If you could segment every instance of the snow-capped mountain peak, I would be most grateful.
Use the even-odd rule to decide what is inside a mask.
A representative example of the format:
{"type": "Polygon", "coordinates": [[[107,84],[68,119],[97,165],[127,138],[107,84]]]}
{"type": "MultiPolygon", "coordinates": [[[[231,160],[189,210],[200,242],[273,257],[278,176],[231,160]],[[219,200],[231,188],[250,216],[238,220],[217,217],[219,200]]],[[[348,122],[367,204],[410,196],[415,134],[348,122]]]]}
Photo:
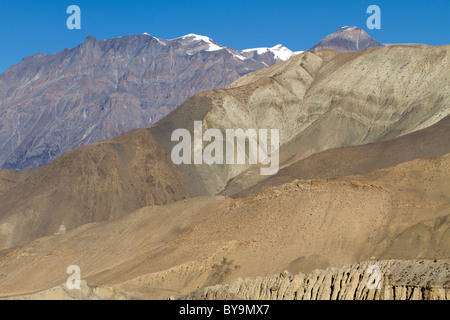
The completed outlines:
{"type": "Polygon", "coordinates": [[[207,49],[204,50],[206,51],[216,51],[224,49],[225,48],[219,45],[209,37],[195,34],[191,33],[178,38],[179,39],[195,42],[204,42],[208,45],[207,49]]]}
{"type": "Polygon", "coordinates": [[[165,46],[173,42],[180,42],[187,54],[191,55],[203,51],[211,52],[223,50],[226,50],[236,58],[243,61],[245,60],[252,59],[261,62],[265,65],[268,66],[281,61],[285,61],[298,54],[305,52],[303,51],[294,52],[281,44],[278,44],[273,47],[263,47],[236,51],[229,47],[222,46],[207,36],[190,33],[177,38],[166,40],[161,40],[147,33],[142,34],[153,38],[165,46]]]}
{"type": "Polygon", "coordinates": [[[273,54],[275,59],[283,61],[285,61],[297,54],[302,52],[304,51],[299,51],[295,53],[286,47],[281,44],[277,44],[276,46],[272,47],[265,47],[248,49],[242,50],[242,52],[247,53],[255,53],[258,55],[262,55],[266,53],[271,53],[273,54]]]}
{"type": "Polygon", "coordinates": [[[341,31],[348,30],[355,30],[359,28],[355,26],[344,26],[342,27],[338,30],[343,30],[341,31]]]}
{"type": "Polygon", "coordinates": [[[327,36],[321,40],[308,51],[319,51],[328,49],[340,52],[351,52],[365,50],[375,48],[383,47],[383,44],[379,43],[368,35],[364,30],[359,28],[355,26],[345,26],[340,28],[333,33],[327,36]]]}
{"type": "Polygon", "coordinates": [[[158,41],[161,45],[166,46],[166,43],[160,39],[153,36],[146,32],[144,32],[143,35],[148,36],[158,41]]]}

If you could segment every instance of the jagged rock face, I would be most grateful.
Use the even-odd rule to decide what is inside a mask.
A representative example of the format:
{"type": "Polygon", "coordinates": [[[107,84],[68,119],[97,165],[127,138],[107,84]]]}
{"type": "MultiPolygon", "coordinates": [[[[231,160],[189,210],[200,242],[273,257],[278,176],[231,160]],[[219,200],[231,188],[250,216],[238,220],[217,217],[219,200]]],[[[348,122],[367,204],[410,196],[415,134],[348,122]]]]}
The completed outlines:
{"type": "Polygon", "coordinates": [[[280,274],[267,277],[261,277],[240,279],[228,285],[218,285],[205,288],[196,291],[183,298],[189,300],[233,300],[237,299],[256,300],[450,300],[450,266],[448,262],[417,261],[392,261],[370,261],[344,266],[340,268],[328,268],[324,270],[316,270],[308,274],[301,273],[293,276],[287,270],[280,274]],[[377,266],[380,273],[379,283],[374,269],[369,269],[370,266],[377,266]],[[374,279],[369,281],[369,276],[374,279]],[[379,284],[379,289],[375,288],[379,284]]]}
{"type": "Polygon", "coordinates": [[[0,169],[21,169],[44,165],[64,153],[78,146],[108,138],[135,128],[148,127],[172,111],[189,97],[201,91],[225,87],[241,76],[280,61],[274,59],[263,62],[247,58],[230,48],[222,47],[206,37],[190,35],[171,40],[163,40],[144,34],[99,41],[90,36],[84,43],[73,49],[66,49],[58,53],[50,55],[40,53],[26,58],[0,75],[0,169]]]}
{"type": "Polygon", "coordinates": [[[363,30],[359,28],[355,27],[343,27],[321,40],[308,51],[332,50],[342,52],[352,52],[376,48],[383,47],[384,45],[378,42],[371,37],[363,30]]]}

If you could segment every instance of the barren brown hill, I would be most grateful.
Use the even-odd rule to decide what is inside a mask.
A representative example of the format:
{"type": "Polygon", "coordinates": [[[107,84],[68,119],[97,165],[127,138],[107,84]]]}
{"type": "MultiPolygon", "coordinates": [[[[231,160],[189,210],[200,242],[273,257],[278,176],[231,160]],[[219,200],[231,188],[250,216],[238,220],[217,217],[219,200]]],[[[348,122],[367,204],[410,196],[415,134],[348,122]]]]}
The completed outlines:
{"type": "Polygon", "coordinates": [[[119,217],[145,206],[171,203],[189,197],[190,193],[176,167],[171,161],[170,157],[152,137],[147,130],[139,129],[105,141],[81,147],[71,151],[44,167],[22,172],[0,171],[1,182],[0,197],[0,250],[19,245],[40,237],[65,232],[86,223],[107,220],[119,217]]]}
{"type": "Polygon", "coordinates": [[[23,181],[27,178],[34,172],[38,170],[36,167],[35,169],[23,170],[0,170],[0,196],[5,192],[18,184],[23,181]]]}
{"type": "Polygon", "coordinates": [[[42,238],[4,254],[0,261],[0,294],[4,297],[21,296],[59,286],[67,279],[66,268],[73,264],[80,266],[83,279],[91,286],[112,286],[119,292],[126,292],[137,298],[153,298],[180,297],[198,288],[212,285],[230,283],[241,277],[268,276],[288,268],[292,274],[373,259],[450,259],[450,181],[450,154],[427,159],[419,159],[362,175],[323,180],[299,180],[266,190],[254,196],[235,200],[218,196],[200,197],[162,206],[145,207],[135,212],[110,221],[87,224],[66,233],[42,238]]]}
{"type": "Polygon", "coordinates": [[[439,156],[450,152],[450,117],[446,117],[435,125],[403,136],[395,139],[358,146],[332,149],[320,152],[292,164],[288,161],[278,173],[245,190],[241,189],[246,186],[264,178],[258,176],[255,169],[250,169],[229,182],[227,186],[220,194],[225,195],[233,195],[233,197],[241,197],[262,192],[265,188],[283,184],[296,179],[330,178],[334,177],[365,173],[373,170],[390,167],[400,163],[420,158],[439,156]],[[235,190],[242,190],[235,194],[235,190]]]}

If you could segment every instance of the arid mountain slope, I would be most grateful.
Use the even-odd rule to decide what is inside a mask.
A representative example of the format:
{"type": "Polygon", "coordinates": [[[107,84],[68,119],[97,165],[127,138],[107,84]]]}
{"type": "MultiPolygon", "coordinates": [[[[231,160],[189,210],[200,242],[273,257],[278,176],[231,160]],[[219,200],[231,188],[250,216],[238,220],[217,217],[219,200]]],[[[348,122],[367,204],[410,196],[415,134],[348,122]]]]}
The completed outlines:
{"type": "Polygon", "coordinates": [[[337,266],[372,259],[450,259],[450,185],[450,154],[438,157],[416,160],[359,176],[344,177],[327,180],[299,180],[266,190],[254,196],[235,200],[218,196],[190,199],[168,205],[147,207],[111,221],[88,224],[68,232],[39,239],[15,249],[3,252],[0,262],[0,293],[2,297],[20,296],[60,286],[67,279],[66,268],[73,264],[80,266],[83,279],[91,286],[113,286],[119,292],[127,292],[141,298],[181,297],[198,288],[232,282],[241,277],[268,276],[286,269],[295,274],[329,266],[337,266]]]}
{"type": "Polygon", "coordinates": [[[257,175],[257,170],[252,168],[229,182],[227,186],[220,194],[225,195],[233,195],[233,197],[241,197],[262,192],[265,188],[283,184],[296,179],[328,178],[348,175],[365,173],[373,170],[390,167],[400,163],[420,158],[439,156],[450,152],[450,116],[430,127],[390,140],[358,146],[331,149],[317,153],[299,161],[293,163],[289,160],[281,165],[285,166],[274,176],[270,176],[248,189],[242,190],[246,185],[250,185],[265,178],[257,175]],[[237,189],[242,191],[234,193],[237,189]]]}
{"type": "Polygon", "coordinates": [[[8,190],[12,188],[18,184],[23,181],[39,169],[37,168],[33,168],[35,169],[21,170],[0,170],[0,196],[8,190]]]}
{"type": "MultiPolygon", "coordinates": [[[[242,77],[226,89],[205,92],[193,97],[167,117],[149,129],[169,153],[176,142],[170,141],[171,133],[178,128],[184,128],[193,131],[194,120],[202,121],[204,130],[209,128],[226,129],[280,129],[280,163],[292,163],[324,150],[390,140],[429,127],[450,114],[450,46],[428,47],[391,46],[359,52],[339,54],[333,51],[307,52],[298,55],[287,61],[242,77]]],[[[220,193],[229,181],[248,169],[250,165],[181,165],[180,169],[187,180],[191,181],[196,195],[220,193]]]]}
{"type": "Polygon", "coordinates": [[[145,129],[137,129],[109,140],[84,146],[71,151],[44,167],[23,172],[0,171],[1,177],[9,182],[0,184],[4,190],[0,194],[0,250],[23,244],[40,237],[65,232],[86,223],[107,220],[125,215],[145,206],[171,203],[189,197],[190,193],[175,165],[170,161],[170,157],[145,129]]]}

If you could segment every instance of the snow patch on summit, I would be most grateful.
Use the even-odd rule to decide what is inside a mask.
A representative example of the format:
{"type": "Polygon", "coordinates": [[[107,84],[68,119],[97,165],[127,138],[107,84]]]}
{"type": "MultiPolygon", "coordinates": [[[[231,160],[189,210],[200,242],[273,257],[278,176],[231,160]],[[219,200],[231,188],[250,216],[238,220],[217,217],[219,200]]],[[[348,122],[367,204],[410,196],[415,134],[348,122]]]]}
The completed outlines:
{"type": "Polygon", "coordinates": [[[295,55],[304,52],[302,51],[294,52],[280,44],[270,48],[269,47],[265,47],[249,49],[242,50],[242,52],[255,52],[259,55],[270,52],[274,54],[275,58],[280,60],[285,61],[291,58],[295,55]]]}
{"type": "Polygon", "coordinates": [[[163,44],[161,45],[166,46],[166,43],[165,43],[158,38],[151,35],[145,32],[144,31],[143,35],[148,36],[158,41],[158,43],[163,44]]]}
{"type": "Polygon", "coordinates": [[[177,39],[183,39],[183,40],[187,39],[192,38],[192,41],[202,41],[207,43],[209,48],[204,51],[216,51],[224,49],[224,48],[216,44],[213,40],[206,36],[203,36],[195,34],[188,34],[184,36],[183,36],[177,39]]]}

